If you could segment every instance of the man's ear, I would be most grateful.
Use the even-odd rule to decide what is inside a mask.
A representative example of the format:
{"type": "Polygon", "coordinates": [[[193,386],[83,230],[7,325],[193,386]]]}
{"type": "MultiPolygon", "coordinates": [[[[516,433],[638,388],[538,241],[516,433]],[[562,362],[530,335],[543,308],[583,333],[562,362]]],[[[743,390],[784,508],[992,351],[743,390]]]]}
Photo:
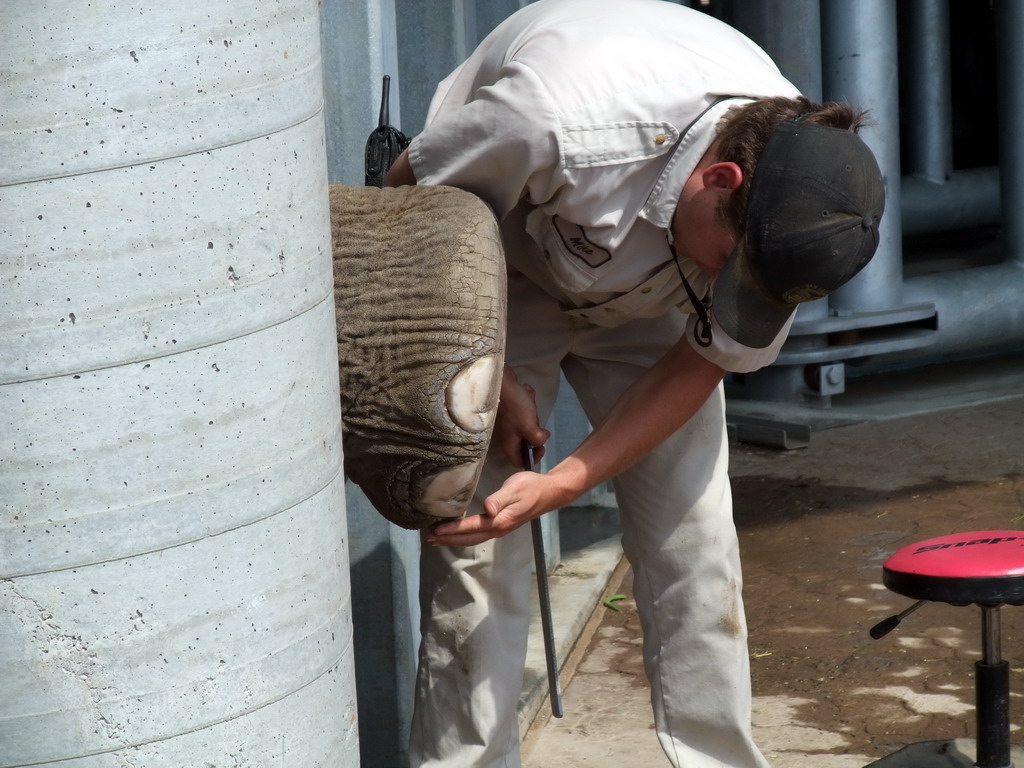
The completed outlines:
{"type": "Polygon", "coordinates": [[[717,162],[705,168],[702,174],[702,179],[704,187],[713,191],[730,192],[738,188],[743,183],[743,171],[735,162],[717,162]]]}

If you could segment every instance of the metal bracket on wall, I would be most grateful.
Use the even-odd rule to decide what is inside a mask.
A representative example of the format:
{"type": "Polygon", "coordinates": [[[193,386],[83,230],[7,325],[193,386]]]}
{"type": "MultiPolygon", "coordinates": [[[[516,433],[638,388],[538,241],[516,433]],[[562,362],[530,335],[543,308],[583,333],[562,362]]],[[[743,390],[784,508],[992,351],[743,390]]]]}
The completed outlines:
{"type": "Polygon", "coordinates": [[[727,432],[730,442],[739,442],[786,450],[805,448],[809,445],[812,430],[808,425],[785,422],[771,419],[738,415],[729,415],[726,420],[727,432]]]}

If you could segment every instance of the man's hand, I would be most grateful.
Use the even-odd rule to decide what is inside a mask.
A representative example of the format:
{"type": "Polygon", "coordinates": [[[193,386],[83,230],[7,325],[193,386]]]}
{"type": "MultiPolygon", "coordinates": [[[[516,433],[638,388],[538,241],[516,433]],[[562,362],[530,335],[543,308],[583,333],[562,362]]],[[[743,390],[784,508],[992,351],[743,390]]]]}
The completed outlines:
{"type": "Polygon", "coordinates": [[[572,494],[567,494],[556,475],[527,472],[518,472],[509,477],[501,488],[484,501],[484,514],[470,516],[438,526],[425,536],[428,543],[439,546],[470,546],[505,535],[538,516],[561,506],[571,500],[572,494]]]}
{"type": "MultiPolygon", "coordinates": [[[[485,500],[484,513],[439,525],[425,537],[428,543],[441,546],[468,546],[505,535],[535,517],[568,504],[590,489],[616,475],[636,462],[683,425],[705,402],[721,381],[724,371],[698,354],[684,337],[623,394],[605,417],[577,449],[546,474],[520,472],[512,475],[499,490],[485,500]]],[[[507,403],[508,435],[502,438],[502,449],[516,466],[522,466],[518,451],[522,438],[536,445],[530,435],[530,425],[547,439],[547,432],[538,427],[532,392],[519,383],[507,368],[501,398],[516,398],[518,405],[507,403]]]]}
{"type": "Polygon", "coordinates": [[[500,447],[505,456],[518,468],[524,468],[520,449],[524,440],[534,448],[534,460],[539,461],[544,455],[544,445],[550,436],[550,432],[540,426],[536,406],[536,394],[534,389],[527,384],[520,383],[513,369],[506,366],[503,373],[499,404],[492,436],[492,442],[500,447]]]}
{"type": "MultiPolygon", "coordinates": [[[[509,477],[500,489],[485,500],[483,513],[436,526],[425,538],[428,543],[439,546],[469,546],[503,536],[543,513],[557,508],[575,497],[559,484],[557,475],[544,475],[533,472],[518,472],[509,477]]],[[[533,459],[538,462],[544,454],[544,445],[551,433],[539,426],[535,390],[527,384],[521,383],[513,370],[507,366],[503,373],[499,405],[492,440],[516,467],[524,468],[522,449],[524,442],[533,447],[533,459]]]]}

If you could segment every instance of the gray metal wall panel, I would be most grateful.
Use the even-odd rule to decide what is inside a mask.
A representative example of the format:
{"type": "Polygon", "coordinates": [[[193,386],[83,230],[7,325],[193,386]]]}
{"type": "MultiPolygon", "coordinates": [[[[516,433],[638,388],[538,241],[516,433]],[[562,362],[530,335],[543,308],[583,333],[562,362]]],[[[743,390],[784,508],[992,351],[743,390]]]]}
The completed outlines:
{"type": "Polygon", "coordinates": [[[399,69],[402,86],[401,100],[403,119],[401,127],[410,136],[420,131],[424,125],[430,101],[438,83],[466,58],[475,43],[475,14],[467,16],[465,4],[473,0],[395,0],[395,5],[399,46],[399,69]]]}
{"type": "Polygon", "coordinates": [[[382,76],[391,75],[391,124],[401,125],[401,89],[398,74],[397,38],[394,0],[321,0],[321,33],[324,68],[325,115],[329,182],[335,184],[362,185],[364,181],[364,154],[366,138],[377,124],[380,103],[382,76]]]}

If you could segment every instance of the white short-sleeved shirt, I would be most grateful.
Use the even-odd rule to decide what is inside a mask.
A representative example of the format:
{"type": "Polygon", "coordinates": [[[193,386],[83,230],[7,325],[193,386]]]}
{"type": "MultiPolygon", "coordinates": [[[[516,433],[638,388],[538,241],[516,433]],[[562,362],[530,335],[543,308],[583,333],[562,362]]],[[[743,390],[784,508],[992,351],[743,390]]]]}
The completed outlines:
{"type": "MultiPolygon", "coordinates": [[[[413,139],[408,155],[418,183],[455,186],[473,192],[490,205],[501,222],[508,261],[566,304],[566,311],[600,325],[615,326],[635,317],[658,317],[676,308],[693,313],[667,242],[667,233],[684,184],[715,137],[715,124],[732,107],[758,97],[799,95],[762,50],[735,30],[705,14],[662,0],[538,0],[504,21],[436,90],[424,131],[413,139]]],[[[728,371],[751,371],[773,362],[788,332],[789,323],[770,347],[756,350],[737,344],[713,323],[713,345],[695,350],[728,371]]],[[[683,259],[680,267],[699,296],[707,294],[711,281],[692,260],[683,259]]]]}

